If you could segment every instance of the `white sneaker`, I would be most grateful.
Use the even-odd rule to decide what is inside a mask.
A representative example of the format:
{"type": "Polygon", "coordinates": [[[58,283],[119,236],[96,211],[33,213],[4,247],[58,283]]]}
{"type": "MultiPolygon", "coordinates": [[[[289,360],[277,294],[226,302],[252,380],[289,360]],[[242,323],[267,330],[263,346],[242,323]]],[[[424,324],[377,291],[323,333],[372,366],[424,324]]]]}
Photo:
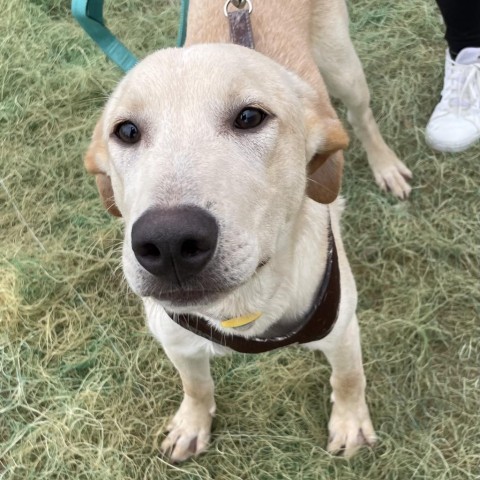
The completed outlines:
{"type": "Polygon", "coordinates": [[[480,48],[465,48],[457,55],[456,60],[452,60],[448,49],[446,55],[444,85],[441,100],[435,108],[426,127],[426,142],[434,149],[445,152],[459,152],[466,149],[480,139],[480,48]]]}

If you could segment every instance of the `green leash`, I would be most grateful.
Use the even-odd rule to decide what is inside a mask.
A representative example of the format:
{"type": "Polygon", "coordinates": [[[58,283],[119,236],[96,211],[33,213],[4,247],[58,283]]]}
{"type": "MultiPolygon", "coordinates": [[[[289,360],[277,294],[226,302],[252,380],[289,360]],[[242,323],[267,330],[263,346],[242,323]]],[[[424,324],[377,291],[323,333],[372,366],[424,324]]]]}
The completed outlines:
{"type": "MultiPolygon", "coordinates": [[[[72,0],[71,9],[74,17],[93,40],[97,43],[107,56],[125,72],[131,69],[138,61],[135,55],[117,39],[105,25],[103,14],[103,6],[104,0],[72,0]]],[[[177,41],[177,46],[181,47],[185,43],[188,10],[189,6],[189,0],[181,0],[181,7],[180,26],[177,41]]]]}
{"type": "Polygon", "coordinates": [[[179,30],[177,40],[177,46],[182,48],[185,42],[187,28],[187,21],[189,6],[189,0],[181,0],[181,9],[179,26],[179,30]]]}

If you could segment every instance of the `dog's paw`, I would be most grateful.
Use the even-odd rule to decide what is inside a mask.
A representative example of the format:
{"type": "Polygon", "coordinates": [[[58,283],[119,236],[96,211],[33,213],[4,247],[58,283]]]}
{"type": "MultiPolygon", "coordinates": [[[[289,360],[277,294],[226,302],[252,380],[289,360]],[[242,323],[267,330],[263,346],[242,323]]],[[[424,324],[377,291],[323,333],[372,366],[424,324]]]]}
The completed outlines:
{"type": "Polygon", "coordinates": [[[392,153],[392,157],[386,162],[382,162],[377,166],[372,167],[376,182],[381,189],[385,191],[389,191],[398,198],[402,200],[407,199],[411,191],[411,187],[408,182],[412,177],[412,172],[392,153]]]}
{"type": "Polygon", "coordinates": [[[329,440],[327,448],[328,452],[334,454],[349,457],[353,456],[362,446],[373,446],[376,441],[376,436],[368,412],[368,408],[365,404],[352,409],[340,408],[334,402],[329,425],[329,440]]]}
{"type": "Polygon", "coordinates": [[[209,442],[212,420],[215,410],[215,405],[209,407],[202,403],[194,401],[185,397],[179,409],[167,427],[168,434],[166,438],[162,443],[161,448],[162,453],[169,457],[172,462],[182,462],[205,451],[209,442]]]}

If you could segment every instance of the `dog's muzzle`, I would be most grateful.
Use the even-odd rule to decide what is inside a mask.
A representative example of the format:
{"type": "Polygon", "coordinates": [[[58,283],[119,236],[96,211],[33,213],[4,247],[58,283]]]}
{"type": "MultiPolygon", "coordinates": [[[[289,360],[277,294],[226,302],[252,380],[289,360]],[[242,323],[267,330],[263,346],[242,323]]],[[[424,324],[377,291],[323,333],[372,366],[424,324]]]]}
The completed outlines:
{"type": "Polygon", "coordinates": [[[218,238],[218,226],[214,217],[207,211],[199,207],[190,205],[171,208],[156,208],[146,211],[133,225],[131,234],[132,248],[137,260],[143,268],[156,277],[170,284],[182,285],[184,281],[202,272],[211,260],[215,252],[218,238]]]}

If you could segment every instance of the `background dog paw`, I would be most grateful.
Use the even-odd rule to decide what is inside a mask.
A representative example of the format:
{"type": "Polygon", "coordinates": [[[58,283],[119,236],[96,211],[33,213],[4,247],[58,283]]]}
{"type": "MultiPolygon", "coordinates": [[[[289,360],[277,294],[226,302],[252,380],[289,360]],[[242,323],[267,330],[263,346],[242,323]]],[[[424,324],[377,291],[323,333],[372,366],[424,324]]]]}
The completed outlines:
{"type": "Polygon", "coordinates": [[[381,189],[385,191],[389,191],[398,198],[402,200],[407,199],[411,191],[411,187],[408,182],[412,177],[411,171],[393,154],[394,158],[389,160],[388,162],[379,162],[383,165],[377,166],[372,166],[372,168],[376,182],[381,189]]]}

